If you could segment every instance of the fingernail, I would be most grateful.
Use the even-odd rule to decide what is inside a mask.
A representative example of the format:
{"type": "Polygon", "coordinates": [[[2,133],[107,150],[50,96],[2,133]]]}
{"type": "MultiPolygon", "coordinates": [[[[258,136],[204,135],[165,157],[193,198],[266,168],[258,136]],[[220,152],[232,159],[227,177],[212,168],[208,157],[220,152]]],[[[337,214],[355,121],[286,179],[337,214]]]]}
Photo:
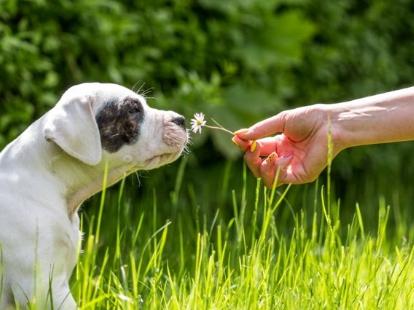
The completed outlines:
{"type": "Polygon", "coordinates": [[[240,129],[234,132],[235,135],[243,134],[247,133],[249,129],[247,128],[242,128],[244,129],[240,129]]]}
{"type": "Polygon", "coordinates": [[[235,137],[234,136],[231,140],[237,147],[238,145],[239,144],[235,141],[235,137]]]}
{"type": "Polygon", "coordinates": [[[255,139],[250,146],[250,151],[253,152],[256,150],[257,146],[257,142],[255,139]]]}

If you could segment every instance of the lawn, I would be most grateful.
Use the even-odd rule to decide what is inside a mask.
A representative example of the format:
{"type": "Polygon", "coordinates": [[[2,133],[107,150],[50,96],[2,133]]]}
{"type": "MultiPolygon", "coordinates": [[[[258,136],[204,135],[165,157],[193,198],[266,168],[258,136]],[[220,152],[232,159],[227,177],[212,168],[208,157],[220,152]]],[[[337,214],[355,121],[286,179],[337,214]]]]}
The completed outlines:
{"type": "MultiPolygon", "coordinates": [[[[233,190],[231,184],[225,186],[232,198],[232,216],[227,217],[220,206],[211,215],[205,214],[197,206],[197,191],[193,192],[195,205],[180,205],[180,196],[183,192],[182,177],[188,172],[184,159],[178,171],[174,189],[169,198],[159,196],[155,188],[151,199],[144,201],[132,201],[125,192],[128,179],[110,193],[103,192],[100,198],[95,200],[97,210],[91,215],[83,213],[82,224],[85,235],[79,262],[72,278],[72,292],[82,309],[411,309],[414,305],[414,271],[412,243],[405,237],[411,234],[410,227],[402,223],[388,227],[391,210],[385,199],[378,197],[377,222],[368,224],[376,229],[367,229],[359,206],[355,203],[350,222],[341,222],[340,201],[331,197],[330,179],[316,182],[312,187],[312,204],[295,211],[290,202],[292,189],[288,186],[273,190],[265,189],[258,180],[255,186],[248,186],[253,180],[244,170],[240,187],[233,190]],[[162,203],[190,210],[200,210],[197,214],[183,212],[173,220],[161,220],[156,211],[162,203]],[[132,208],[138,211],[125,216],[132,208]]],[[[228,182],[228,170],[221,181],[228,182]]]]}

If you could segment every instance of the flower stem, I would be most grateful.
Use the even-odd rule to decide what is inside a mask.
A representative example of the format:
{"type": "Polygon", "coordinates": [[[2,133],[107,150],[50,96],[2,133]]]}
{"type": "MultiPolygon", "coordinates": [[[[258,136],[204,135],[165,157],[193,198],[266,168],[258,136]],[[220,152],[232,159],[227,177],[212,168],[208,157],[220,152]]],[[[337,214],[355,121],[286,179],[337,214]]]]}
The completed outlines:
{"type": "Polygon", "coordinates": [[[215,126],[205,125],[203,126],[211,129],[216,129],[221,130],[228,133],[232,135],[233,135],[235,134],[231,131],[223,127],[215,126]]]}

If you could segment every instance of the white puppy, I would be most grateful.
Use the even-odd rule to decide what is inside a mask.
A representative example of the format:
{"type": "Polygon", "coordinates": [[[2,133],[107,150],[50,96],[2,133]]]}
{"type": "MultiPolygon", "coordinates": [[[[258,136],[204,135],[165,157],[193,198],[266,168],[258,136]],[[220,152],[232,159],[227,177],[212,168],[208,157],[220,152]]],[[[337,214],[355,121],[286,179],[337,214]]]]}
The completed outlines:
{"type": "Polygon", "coordinates": [[[134,171],[152,169],[176,160],[182,152],[188,140],[183,117],[171,111],[161,111],[149,107],[143,97],[128,89],[115,84],[87,83],[72,87],[64,93],[57,105],[29,127],[0,153],[0,309],[10,308],[17,304],[24,308],[28,301],[35,297],[39,309],[76,309],[76,304],[70,293],[68,281],[77,260],[79,237],[79,221],[77,210],[82,202],[102,189],[104,175],[107,168],[107,185],[109,186],[134,171]]]}

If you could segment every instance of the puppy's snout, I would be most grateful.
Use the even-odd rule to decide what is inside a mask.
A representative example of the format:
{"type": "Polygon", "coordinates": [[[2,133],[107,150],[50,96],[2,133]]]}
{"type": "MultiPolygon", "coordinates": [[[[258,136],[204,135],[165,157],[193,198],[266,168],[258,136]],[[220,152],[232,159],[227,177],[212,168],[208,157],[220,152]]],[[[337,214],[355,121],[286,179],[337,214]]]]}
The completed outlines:
{"type": "Polygon", "coordinates": [[[185,125],[186,127],[185,118],[182,116],[176,116],[178,117],[174,117],[171,121],[172,122],[179,126],[180,127],[184,129],[186,128],[185,125]]]}

